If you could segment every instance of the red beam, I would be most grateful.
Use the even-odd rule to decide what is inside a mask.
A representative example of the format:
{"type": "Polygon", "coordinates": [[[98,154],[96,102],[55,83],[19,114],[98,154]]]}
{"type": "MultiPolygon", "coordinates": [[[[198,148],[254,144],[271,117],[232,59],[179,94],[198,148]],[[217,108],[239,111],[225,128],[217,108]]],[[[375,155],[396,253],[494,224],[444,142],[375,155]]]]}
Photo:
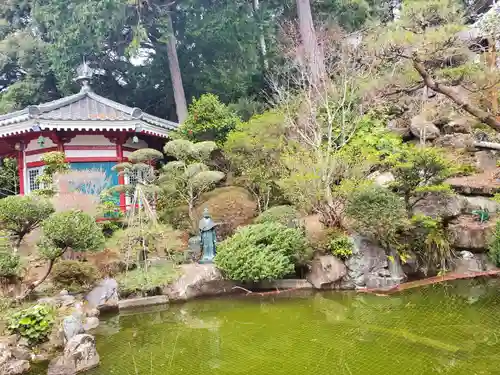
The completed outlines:
{"type": "Polygon", "coordinates": [[[30,150],[25,152],[26,155],[34,155],[41,154],[49,152],[59,151],[59,149],[56,145],[55,147],[43,148],[44,149],[30,150]]]}
{"type": "MultiPolygon", "coordinates": [[[[87,162],[118,162],[117,157],[69,157],[71,158],[66,158],[66,162],[70,163],[87,162]]],[[[29,162],[25,165],[28,167],[39,167],[45,165],[45,163],[41,161],[37,161],[33,162],[29,162]]],[[[122,160],[127,161],[127,157],[122,160]]]]}

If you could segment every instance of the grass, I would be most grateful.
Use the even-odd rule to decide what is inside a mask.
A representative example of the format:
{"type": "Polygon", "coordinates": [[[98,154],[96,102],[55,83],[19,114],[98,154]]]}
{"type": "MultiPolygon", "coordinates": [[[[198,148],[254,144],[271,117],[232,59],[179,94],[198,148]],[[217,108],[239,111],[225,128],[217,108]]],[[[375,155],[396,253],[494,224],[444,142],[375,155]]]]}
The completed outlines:
{"type": "Polygon", "coordinates": [[[176,280],[179,275],[179,270],[171,263],[167,263],[160,265],[150,266],[147,271],[143,268],[139,268],[118,275],[116,279],[119,285],[121,297],[126,297],[132,295],[132,294],[145,296],[158,294],[161,289],[165,286],[176,280]]]}

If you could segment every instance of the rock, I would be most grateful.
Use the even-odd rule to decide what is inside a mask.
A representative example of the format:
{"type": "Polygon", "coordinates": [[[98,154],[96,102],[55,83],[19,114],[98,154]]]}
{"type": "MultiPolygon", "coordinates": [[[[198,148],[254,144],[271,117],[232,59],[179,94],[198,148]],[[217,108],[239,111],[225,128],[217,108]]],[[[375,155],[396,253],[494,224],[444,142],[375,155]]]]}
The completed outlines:
{"type": "Polygon", "coordinates": [[[461,251],[461,258],[456,259],[454,262],[453,271],[459,274],[466,274],[485,271],[487,269],[483,263],[482,259],[475,257],[471,252],[467,251],[461,251]]]}
{"type": "Polygon", "coordinates": [[[0,348],[2,344],[3,345],[4,345],[12,347],[16,345],[17,341],[19,340],[19,336],[16,334],[12,334],[12,335],[0,337],[0,348]]]}
{"type": "Polygon", "coordinates": [[[2,343],[1,345],[0,343],[0,368],[12,358],[12,354],[7,345],[2,343]]]}
{"type": "Polygon", "coordinates": [[[70,295],[60,295],[59,297],[60,305],[64,307],[72,306],[76,302],[76,298],[74,296],[70,295]]]}
{"type": "Polygon", "coordinates": [[[282,279],[278,280],[270,280],[272,281],[267,280],[261,281],[253,285],[252,290],[264,290],[262,291],[271,290],[286,290],[288,289],[299,290],[313,289],[313,285],[305,279],[282,279]]]}
{"type": "Polygon", "coordinates": [[[456,177],[448,179],[444,182],[451,186],[456,192],[465,195],[493,196],[495,194],[500,192],[500,180],[496,175],[496,170],[489,170],[482,173],[468,176],[456,177]]]}
{"type": "Polygon", "coordinates": [[[100,314],[98,309],[97,308],[94,308],[87,310],[85,314],[88,317],[98,317],[100,314]]]}
{"type": "Polygon", "coordinates": [[[473,150],[475,141],[473,136],[469,134],[446,134],[436,139],[435,144],[441,147],[446,147],[460,149],[473,150]]]}
{"type": "Polygon", "coordinates": [[[460,259],[469,260],[474,258],[474,254],[468,251],[464,250],[459,253],[460,255],[460,259]]]}
{"type": "Polygon", "coordinates": [[[165,287],[162,294],[168,296],[170,300],[186,300],[201,296],[218,295],[231,292],[236,283],[224,279],[220,271],[212,264],[200,264],[194,263],[181,266],[183,274],[179,279],[172,284],[165,287]]]}
{"type": "Polygon", "coordinates": [[[201,251],[202,253],[201,246],[201,237],[199,236],[193,236],[195,237],[190,237],[188,240],[188,247],[189,257],[192,259],[199,259],[201,256],[201,251]]]}
{"type": "Polygon", "coordinates": [[[96,317],[90,317],[86,318],[83,324],[83,328],[85,332],[87,332],[98,327],[99,325],[99,319],[96,317]]]}
{"type": "Polygon", "coordinates": [[[489,150],[484,150],[482,151],[478,151],[474,153],[475,158],[476,160],[476,164],[478,168],[484,171],[489,170],[495,170],[497,167],[497,162],[500,158],[497,151],[489,150]]]}
{"type": "Polygon", "coordinates": [[[30,344],[28,339],[23,337],[21,338],[20,338],[18,342],[18,346],[26,347],[30,347],[30,344]]]}
{"type": "Polygon", "coordinates": [[[374,288],[384,288],[396,286],[405,281],[406,277],[403,272],[400,262],[399,257],[395,257],[395,264],[389,264],[387,256],[383,249],[364,238],[357,236],[353,236],[353,254],[345,263],[347,270],[347,274],[344,278],[341,284],[341,289],[365,288],[363,287],[374,288]]]}
{"type": "Polygon", "coordinates": [[[167,304],[169,301],[168,296],[164,295],[155,296],[138,298],[127,299],[119,301],[119,307],[120,311],[128,309],[141,308],[151,306],[167,304]]]}
{"type": "Polygon", "coordinates": [[[64,332],[62,328],[54,328],[49,336],[47,341],[39,345],[40,352],[44,353],[46,355],[50,355],[64,348],[64,343],[65,341],[64,336],[64,332]]]}
{"type": "Polygon", "coordinates": [[[81,334],[73,337],[66,345],[62,356],[60,356],[52,360],[49,364],[48,371],[48,375],[72,375],[89,370],[98,366],[100,360],[99,355],[96,350],[95,341],[94,337],[88,334],[81,334]]]}
{"type": "Polygon", "coordinates": [[[30,350],[25,347],[19,346],[18,347],[12,348],[11,351],[13,357],[18,360],[30,360],[32,354],[30,350]]]}
{"type": "Polygon", "coordinates": [[[316,289],[333,289],[336,285],[347,273],[346,266],[340,260],[333,256],[329,255],[321,256],[314,259],[311,264],[310,271],[307,273],[306,278],[316,289]]]}
{"type": "Polygon", "coordinates": [[[4,365],[3,364],[0,368],[0,374],[3,375],[19,375],[28,372],[30,369],[30,364],[28,360],[14,360],[6,362],[4,365]]]}
{"type": "Polygon", "coordinates": [[[75,336],[85,332],[82,321],[82,317],[77,314],[73,314],[75,315],[68,316],[64,318],[62,324],[64,335],[65,341],[68,342],[75,336]]]}
{"type": "Polygon", "coordinates": [[[395,179],[394,175],[390,172],[384,172],[382,173],[378,171],[375,172],[368,176],[368,179],[373,180],[376,185],[383,187],[387,187],[390,183],[394,181],[395,179]]]}
{"type": "Polygon", "coordinates": [[[63,289],[63,290],[60,291],[59,296],[65,296],[69,295],[69,292],[68,291],[63,289]]]}
{"type": "Polygon", "coordinates": [[[460,133],[465,134],[471,133],[473,125],[478,121],[474,119],[469,117],[459,117],[453,119],[442,127],[443,131],[446,134],[460,133]]]}
{"type": "Polygon", "coordinates": [[[484,251],[488,247],[495,225],[496,220],[492,217],[488,222],[481,223],[473,217],[465,215],[449,223],[448,230],[451,246],[458,249],[465,249],[472,250],[472,252],[479,252],[484,251]]]}
{"type": "Polygon", "coordinates": [[[474,210],[479,210],[486,209],[488,212],[492,213],[500,211],[500,204],[491,199],[486,197],[476,196],[463,196],[461,197],[464,202],[464,210],[467,212],[471,212],[474,210]]]}
{"type": "Polygon", "coordinates": [[[393,119],[388,122],[387,126],[388,130],[395,133],[399,135],[403,138],[405,139],[410,137],[411,135],[410,127],[409,126],[404,120],[393,119]]]}
{"type": "Polygon", "coordinates": [[[451,194],[439,194],[431,194],[417,203],[413,209],[413,214],[421,214],[429,216],[433,218],[437,218],[439,217],[447,219],[459,216],[464,208],[465,202],[459,195],[451,194]]]}
{"type": "Polygon", "coordinates": [[[90,306],[93,308],[97,308],[100,312],[114,311],[118,311],[118,283],[113,278],[107,278],[103,280],[91,291],[88,294],[85,298],[90,306]]]}
{"type": "Polygon", "coordinates": [[[429,140],[433,140],[440,136],[440,130],[431,122],[426,120],[421,116],[416,116],[411,119],[410,129],[411,133],[416,137],[420,139],[429,140]]]}

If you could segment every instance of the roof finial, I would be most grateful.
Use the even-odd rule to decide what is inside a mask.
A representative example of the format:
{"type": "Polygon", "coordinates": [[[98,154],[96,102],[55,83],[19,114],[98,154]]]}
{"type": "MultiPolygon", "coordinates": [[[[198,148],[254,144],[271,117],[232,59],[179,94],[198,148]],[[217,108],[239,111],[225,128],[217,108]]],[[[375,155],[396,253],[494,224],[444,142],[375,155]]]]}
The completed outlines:
{"type": "Polygon", "coordinates": [[[87,63],[85,59],[86,58],[83,58],[83,62],[77,69],[77,76],[74,80],[82,85],[81,92],[87,92],[91,91],[90,82],[92,78],[93,74],[93,70],[87,63]]]}

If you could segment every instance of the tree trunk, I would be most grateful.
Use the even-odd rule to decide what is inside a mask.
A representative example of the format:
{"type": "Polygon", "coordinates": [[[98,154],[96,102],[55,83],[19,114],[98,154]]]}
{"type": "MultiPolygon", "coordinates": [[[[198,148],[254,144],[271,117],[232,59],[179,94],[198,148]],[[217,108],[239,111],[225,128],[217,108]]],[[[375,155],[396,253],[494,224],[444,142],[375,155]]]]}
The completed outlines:
{"type": "Polygon", "coordinates": [[[170,13],[167,13],[167,18],[169,26],[169,41],[167,47],[167,51],[169,64],[169,68],[171,77],[176,107],[176,111],[179,123],[185,122],[188,112],[187,104],[184,91],[181,73],[176,48],[176,40],[174,32],[173,25],[170,13]]]}
{"type": "Polygon", "coordinates": [[[312,17],[311,10],[310,0],[296,0],[300,31],[302,41],[308,66],[310,71],[311,79],[311,83],[317,87],[320,83],[325,73],[324,61],[322,52],[318,44],[312,17]]]}
{"type": "MultiPolygon", "coordinates": [[[[263,68],[266,72],[268,70],[267,49],[263,27],[260,23],[259,28],[260,32],[259,37],[259,45],[262,61],[263,68]]],[[[260,8],[260,4],[259,0],[253,0],[253,8],[254,14],[255,16],[258,12],[260,8]]],[[[253,18],[257,19],[257,16],[253,18]]]]}
{"type": "Polygon", "coordinates": [[[50,259],[49,261],[47,270],[45,274],[37,281],[29,285],[25,292],[19,297],[16,299],[20,300],[23,300],[27,298],[35,289],[36,288],[44,282],[50,274],[54,264],[54,260],[50,259]]]}
{"type": "Polygon", "coordinates": [[[454,91],[452,87],[436,82],[427,71],[422,61],[416,57],[412,57],[412,62],[414,67],[422,78],[426,86],[435,91],[444,95],[450,99],[461,108],[495,130],[500,132],[500,121],[497,120],[495,115],[487,112],[469,103],[454,91]]]}

